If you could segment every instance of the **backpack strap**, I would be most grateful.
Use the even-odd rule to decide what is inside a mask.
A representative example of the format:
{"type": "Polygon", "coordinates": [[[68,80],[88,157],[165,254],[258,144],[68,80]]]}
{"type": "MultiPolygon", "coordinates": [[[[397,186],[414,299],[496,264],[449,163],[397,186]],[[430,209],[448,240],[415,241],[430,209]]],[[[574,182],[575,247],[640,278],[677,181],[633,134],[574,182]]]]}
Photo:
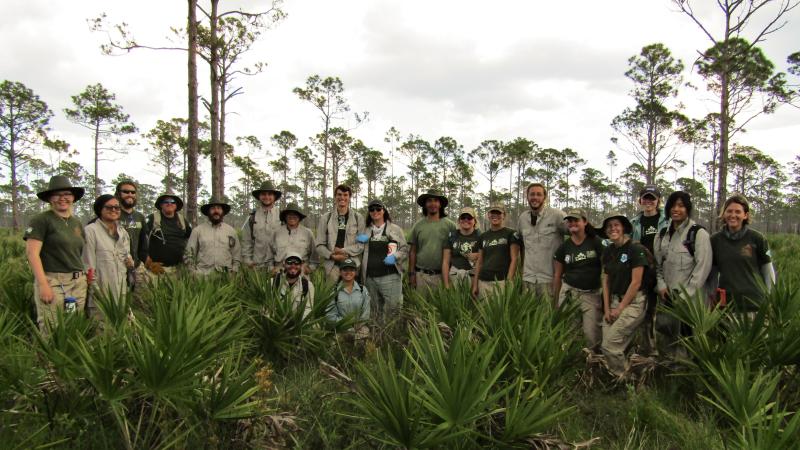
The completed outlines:
{"type": "Polygon", "coordinates": [[[251,241],[255,242],[254,230],[254,226],[256,222],[255,219],[256,209],[253,209],[250,213],[248,219],[248,224],[250,233],[251,241]]]}
{"type": "Polygon", "coordinates": [[[683,242],[683,244],[686,248],[693,258],[695,254],[695,245],[697,232],[701,229],[705,229],[700,225],[695,223],[689,228],[686,241],[683,242]]]}
{"type": "Polygon", "coordinates": [[[301,276],[302,296],[302,297],[306,297],[309,291],[309,283],[308,279],[304,276],[301,276]]]}

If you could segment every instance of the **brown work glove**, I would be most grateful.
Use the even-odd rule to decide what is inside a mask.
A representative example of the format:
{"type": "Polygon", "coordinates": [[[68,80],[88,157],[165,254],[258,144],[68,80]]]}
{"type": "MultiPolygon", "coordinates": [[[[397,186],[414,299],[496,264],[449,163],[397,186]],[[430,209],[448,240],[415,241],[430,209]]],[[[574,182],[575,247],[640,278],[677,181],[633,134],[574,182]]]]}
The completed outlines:
{"type": "Polygon", "coordinates": [[[155,262],[148,260],[146,264],[146,268],[152,273],[158,275],[164,274],[165,272],[162,263],[158,262],[155,262]]]}

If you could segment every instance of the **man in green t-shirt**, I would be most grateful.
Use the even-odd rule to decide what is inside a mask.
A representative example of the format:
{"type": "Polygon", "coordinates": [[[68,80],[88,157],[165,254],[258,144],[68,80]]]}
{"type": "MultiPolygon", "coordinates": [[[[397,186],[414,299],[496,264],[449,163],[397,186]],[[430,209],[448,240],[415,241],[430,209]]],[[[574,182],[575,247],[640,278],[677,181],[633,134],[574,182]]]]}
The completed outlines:
{"type": "Polygon", "coordinates": [[[503,226],[505,218],[505,208],[501,205],[490,206],[488,213],[490,228],[481,235],[478,241],[479,254],[472,283],[472,296],[484,298],[488,296],[494,291],[503,287],[506,281],[514,277],[519,256],[521,238],[515,230],[503,226]]]}
{"type": "Polygon", "coordinates": [[[442,283],[442,260],[443,250],[446,245],[449,233],[456,229],[456,224],[446,217],[446,210],[448,198],[432,190],[418,197],[417,204],[422,208],[423,218],[416,222],[411,231],[409,258],[409,285],[418,289],[428,289],[435,288],[442,283]]]}

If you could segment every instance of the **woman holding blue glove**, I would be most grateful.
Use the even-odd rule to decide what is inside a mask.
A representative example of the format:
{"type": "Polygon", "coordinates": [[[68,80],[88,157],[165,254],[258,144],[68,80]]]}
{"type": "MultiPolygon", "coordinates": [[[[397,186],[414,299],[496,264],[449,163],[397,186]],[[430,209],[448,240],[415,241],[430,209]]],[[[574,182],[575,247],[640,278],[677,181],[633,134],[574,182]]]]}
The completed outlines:
{"type": "Polygon", "coordinates": [[[361,264],[362,278],[372,300],[371,313],[373,319],[382,323],[398,314],[402,304],[402,283],[401,274],[403,262],[407,258],[409,248],[402,228],[391,222],[389,214],[382,202],[376,199],[369,202],[365,228],[356,238],[357,242],[364,244],[364,251],[361,264]]]}

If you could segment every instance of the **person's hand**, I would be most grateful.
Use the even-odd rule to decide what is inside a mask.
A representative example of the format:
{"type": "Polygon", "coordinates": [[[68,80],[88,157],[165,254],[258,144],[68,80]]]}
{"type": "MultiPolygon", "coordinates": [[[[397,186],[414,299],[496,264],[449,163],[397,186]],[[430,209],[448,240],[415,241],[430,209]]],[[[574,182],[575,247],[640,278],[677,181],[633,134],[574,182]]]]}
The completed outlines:
{"type": "Polygon", "coordinates": [[[395,255],[393,254],[385,257],[383,261],[384,265],[388,266],[392,266],[396,264],[397,259],[395,255]]]}
{"type": "Polygon", "coordinates": [[[666,288],[659,290],[658,293],[659,295],[662,300],[666,300],[668,291],[667,290],[666,288]]]}
{"type": "Polygon", "coordinates": [[[54,295],[52,289],[49,284],[45,283],[39,285],[39,297],[42,302],[46,304],[52,303],[54,299],[54,295]]]}
{"type": "Polygon", "coordinates": [[[476,299],[478,298],[479,290],[478,286],[477,284],[473,284],[471,290],[472,297],[476,299]]]}
{"type": "Polygon", "coordinates": [[[611,310],[610,313],[612,320],[612,321],[616,321],[619,317],[621,314],[622,310],[623,309],[619,307],[611,310]]]}
{"type": "Polygon", "coordinates": [[[606,322],[606,323],[610,324],[613,322],[611,317],[610,310],[605,310],[604,315],[604,319],[606,322]]]}
{"type": "Polygon", "coordinates": [[[478,252],[473,252],[475,253],[467,253],[466,255],[469,262],[473,263],[477,262],[479,254],[478,252]]]}
{"type": "Polygon", "coordinates": [[[134,263],[133,259],[129,254],[126,258],[125,262],[125,266],[129,269],[130,269],[134,267],[134,263]]]}
{"type": "Polygon", "coordinates": [[[343,253],[336,253],[332,254],[332,259],[337,262],[341,262],[347,259],[347,255],[343,253]]]}
{"type": "Polygon", "coordinates": [[[365,233],[361,233],[356,236],[356,241],[362,244],[364,244],[368,242],[369,240],[369,235],[368,235],[365,233]]]}

